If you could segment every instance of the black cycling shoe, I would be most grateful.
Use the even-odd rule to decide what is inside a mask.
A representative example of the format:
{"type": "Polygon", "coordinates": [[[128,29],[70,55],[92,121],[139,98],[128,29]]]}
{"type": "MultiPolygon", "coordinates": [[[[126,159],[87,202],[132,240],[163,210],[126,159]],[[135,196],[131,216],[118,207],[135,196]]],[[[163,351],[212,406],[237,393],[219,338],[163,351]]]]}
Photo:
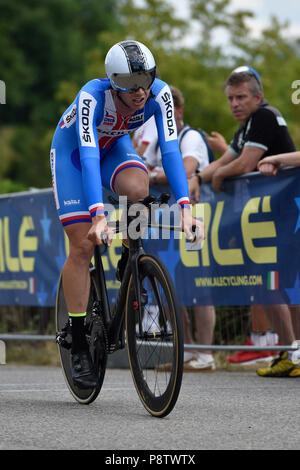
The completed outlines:
{"type": "Polygon", "coordinates": [[[81,352],[71,354],[72,360],[72,378],[74,383],[78,388],[85,389],[95,388],[98,384],[98,378],[95,373],[93,364],[90,355],[89,351],[79,351],[81,352]]]}

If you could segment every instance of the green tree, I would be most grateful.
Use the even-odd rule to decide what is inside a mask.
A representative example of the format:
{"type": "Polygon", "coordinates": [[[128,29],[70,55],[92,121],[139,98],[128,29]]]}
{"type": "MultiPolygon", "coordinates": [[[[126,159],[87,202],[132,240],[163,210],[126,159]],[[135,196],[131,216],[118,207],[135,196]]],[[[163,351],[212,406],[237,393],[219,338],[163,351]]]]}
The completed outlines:
{"type": "MultiPolygon", "coordinates": [[[[204,0],[190,0],[191,10],[191,18],[197,23],[199,34],[197,49],[203,60],[205,59],[208,63],[212,64],[212,62],[216,57],[220,55],[221,48],[214,45],[213,43],[214,35],[219,28],[224,29],[234,34],[238,34],[242,31],[244,37],[249,31],[246,25],[246,19],[253,17],[253,13],[247,10],[239,10],[236,12],[231,12],[229,8],[231,4],[231,0],[212,0],[208,1],[204,0]]],[[[224,61],[224,51],[222,51],[223,59],[224,61]]]]}
{"type": "Polygon", "coordinates": [[[247,63],[257,69],[262,76],[266,98],[284,114],[297,146],[300,147],[300,137],[297,133],[300,107],[292,102],[292,83],[300,77],[299,38],[292,43],[286,39],[287,24],[282,24],[275,17],[260,36],[254,38],[246,21],[254,15],[247,10],[231,11],[231,0],[190,0],[190,18],[186,20],[176,16],[176,11],[169,2],[161,0],[101,0],[51,0],[18,2],[0,1],[0,61],[1,79],[6,82],[8,104],[0,106],[0,125],[1,155],[0,176],[26,185],[41,187],[50,186],[50,177],[48,157],[52,135],[60,115],[74,98],[82,85],[91,78],[105,76],[104,59],[108,49],[119,40],[136,39],[146,44],[153,51],[161,79],[180,88],[185,95],[185,121],[196,127],[201,127],[208,131],[218,130],[229,140],[237,126],[230,112],[222,85],[233,68],[247,63]],[[216,45],[215,34],[219,29],[227,30],[228,41],[223,45],[216,45]],[[187,45],[185,36],[192,28],[193,44],[187,45]]]}
{"type": "Polygon", "coordinates": [[[58,0],[26,0],[26,2],[11,2],[7,0],[0,0],[0,61],[1,79],[5,81],[7,90],[6,105],[0,108],[1,127],[9,125],[14,127],[11,141],[5,145],[11,147],[10,154],[10,162],[2,176],[33,186],[41,187],[50,185],[49,164],[49,128],[55,128],[61,109],[60,104],[55,97],[61,82],[70,78],[79,88],[86,80],[85,72],[88,59],[88,51],[95,44],[98,34],[105,29],[113,29],[117,27],[117,0],[66,0],[62,2],[58,0]]]}

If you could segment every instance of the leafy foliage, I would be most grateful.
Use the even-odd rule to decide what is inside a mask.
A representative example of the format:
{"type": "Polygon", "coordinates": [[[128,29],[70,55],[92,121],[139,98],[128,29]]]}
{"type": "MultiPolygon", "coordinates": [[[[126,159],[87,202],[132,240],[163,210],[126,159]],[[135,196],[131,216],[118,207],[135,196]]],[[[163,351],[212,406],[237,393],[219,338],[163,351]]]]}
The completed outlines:
{"type": "Polygon", "coordinates": [[[7,93],[5,106],[0,107],[0,126],[14,126],[15,131],[11,140],[5,143],[4,154],[13,153],[15,158],[11,158],[8,166],[0,176],[21,182],[25,185],[41,187],[50,186],[49,161],[49,128],[53,129],[62,110],[57,99],[57,91],[64,80],[70,80],[76,84],[76,91],[88,78],[85,74],[88,58],[87,51],[95,45],[98,33],[105,29],[113,30],[117,25],[117,17],[116,0],[66,0],[62,2],[58,0],[26,0],[26,2],[12,2],[8,0],[0,0],[0,61],[1,79],[5,81],[7,93]]]}
{"type": "Polygon", "coordinates": [[[268,27],[259,37],[251,35],[248,22],[254,15],[247,10],[231,11],[231,0],[189,0],[189,18],[177,18],[175,9],[165,0],[66,0],[62,3],[58,0],[30,0],[15,2],[0,0],[0,79],[5,81],[7,90],[6,105],[0,106],[0,134],[1,148],[0,171],[0,192],[31,187],[50,187],[49,150],[54,130],[61,114],[74,98],[80,88],[87,80],[104,75],[104,58],[107,51],[117,41],[130,38],[143,42],[153,51],[161,78],[181,89],[185,97],[185,121],[194,126],[202,127],[209,132],[217,130],[230,140],[237,125],[231,115],[222,86],[231,70],[238,65],[249,64],[258,70],[263,79],[265,96],[272,105],[279,108],[286,119],[297,147],[300,148],[300,136],[297,131],[299,120],[299,106],[292,103],[292,83],[300,77],[299,38],[292,43],[286,38],[287,24],[281,24],[277,18],[272,18],[268,27]],[[226,46],[217,45],[214,38],[218,31],[225,31],[228,38],[226,46]],[[187,44],[186,34],[192,29],[193,33],[193,44],[187,44]]]}

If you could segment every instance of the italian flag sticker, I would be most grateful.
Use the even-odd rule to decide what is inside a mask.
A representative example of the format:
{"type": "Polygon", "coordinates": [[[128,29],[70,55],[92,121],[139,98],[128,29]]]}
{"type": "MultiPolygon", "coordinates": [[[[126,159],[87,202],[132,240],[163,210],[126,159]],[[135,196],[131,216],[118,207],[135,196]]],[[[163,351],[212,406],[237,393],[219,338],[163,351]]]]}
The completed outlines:
{"type": "Polygon", "coordinates": [[[268,272],[267,282],[267,286],[268,290],[278,290],[279,288],[279,275],[278,271],[270,271],[272,272],[268,272]]]}

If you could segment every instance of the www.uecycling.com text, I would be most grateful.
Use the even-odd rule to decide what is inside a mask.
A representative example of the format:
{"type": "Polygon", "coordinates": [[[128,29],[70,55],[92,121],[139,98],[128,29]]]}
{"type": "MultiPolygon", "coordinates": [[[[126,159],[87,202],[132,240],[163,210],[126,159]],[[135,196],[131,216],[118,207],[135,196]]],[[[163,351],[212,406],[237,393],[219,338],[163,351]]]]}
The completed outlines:
{"type": "Polygon", "coordinates": [[[259,285],[263,285],[263,280],[262,275],[243,275],[239,276],[230,276],[208,277],[198,277],[194,279],[196,287],[228,287],[228,286],[232,287],[239,286],[259,285]]]}

